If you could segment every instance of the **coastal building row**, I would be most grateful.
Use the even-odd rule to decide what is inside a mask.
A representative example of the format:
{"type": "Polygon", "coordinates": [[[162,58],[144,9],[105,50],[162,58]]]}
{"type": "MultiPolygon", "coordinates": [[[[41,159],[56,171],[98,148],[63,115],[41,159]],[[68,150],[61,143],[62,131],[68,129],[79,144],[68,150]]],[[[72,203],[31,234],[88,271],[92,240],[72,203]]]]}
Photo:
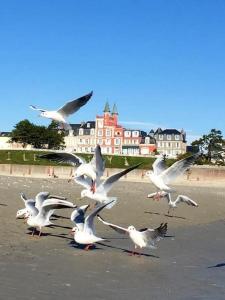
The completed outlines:
{"type": "MultiPolygon", "coordinates": [[[[115,103],[111,111],[107,101],[102,115],[97,115],[95,121],[89,121],[76,124],[70,124],[72,129],[70,131],[65,133],[65,147],[78,153],[93,153],[97,144],[101,145],[102,153],[104,154],[127,155],[140,155],[145,156],[154,155],[157,153],[165,155],[169,157],[175,157],[186,152],[186,135],[183,130],[171,129],[164,129],[158,128],[156,131],[152,130],[148,133],[144,131],[136,129],[129,129],[124,127],[119,124],[118,118],[119,114],[115,103]]],[[[11,134],[7,132],[0,132],[0,149],[17,149],[22,148],[20,144],[16,143],[8,143],[11,134]]],[[[29,144],[27,149],[30,149],[29,144]]]]}

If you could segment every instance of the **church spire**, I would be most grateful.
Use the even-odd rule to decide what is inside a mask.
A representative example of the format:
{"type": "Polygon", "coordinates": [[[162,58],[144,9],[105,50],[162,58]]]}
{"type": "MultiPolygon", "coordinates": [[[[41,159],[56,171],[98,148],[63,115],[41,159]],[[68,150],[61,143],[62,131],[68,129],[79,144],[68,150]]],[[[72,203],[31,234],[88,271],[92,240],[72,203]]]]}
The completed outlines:
{"type": "Polygon", "coordinates": [[[110,109],[108,101],[107,101],[105,105],[104,111],[102,112],[106,113],[110,113],[110,109]]]}
{"type": "Polygon", "coordinates": [[[113,105],[112,115],[113,115],[117,114],[118,116],[118,110],[116,104],[113,105]]]}

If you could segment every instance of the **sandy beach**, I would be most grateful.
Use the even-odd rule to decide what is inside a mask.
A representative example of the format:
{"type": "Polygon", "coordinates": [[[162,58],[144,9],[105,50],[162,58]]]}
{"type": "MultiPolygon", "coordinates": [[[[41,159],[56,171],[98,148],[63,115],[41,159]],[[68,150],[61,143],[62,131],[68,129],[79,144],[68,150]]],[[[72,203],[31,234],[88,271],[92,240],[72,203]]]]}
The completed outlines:
{"type": "Polygon", "coordinates": [[[168,216],[166,215],[168,208],[165,200],[155,201],[146,198],[146,194],[156,191],[150,183],[130,182],[118,182],[112,190],[111,195],[119,197],[118,203],[110,210],[105,210],[100,214],[108,221],[123,226],[133,225],[138,228],[149,227],[153,228],[164,222],[168,222],[168,233],[166,238],[159,243],[158,250],[144,250],[141,257],[132,257],[128,255],[133,246],[130,239],[111,230],[96,220],[96,227],[98,235],[107,239],[104,243],[98,244],[93,250],[85,251],[77,247],[69,233],[70,229],[73,225],[69,219],[72,210],[60,210],[55,213],[60,217],[53,221],[56,226],[43,229],[43,236],[39,238],[32,238],[27,225],[21,220],[16,220],[15,216],[17,209],[24,207],[19,195],[22,191],[30,198],[40,191],[49,191],[54,194],[62,195],[78,205],[92,203],[87,199],[79,200],[81,188],[73,182],[69,183],[65,180],[53,179],[30,179],[19,177],[8,177],[0,176],[0,254],[0,265],[1,299],[7,300],[16,299],[26,300],[69,299],[137,299],[141,300],[148,299],[185,299],[224,300],[225,296],[225,232],[225,186],[213,184],[190,185],[186,186],[180,185],[175,186],[177,193],[187,195],[199,204],[198,208],[192,207],[182,204],[168,216]]]}

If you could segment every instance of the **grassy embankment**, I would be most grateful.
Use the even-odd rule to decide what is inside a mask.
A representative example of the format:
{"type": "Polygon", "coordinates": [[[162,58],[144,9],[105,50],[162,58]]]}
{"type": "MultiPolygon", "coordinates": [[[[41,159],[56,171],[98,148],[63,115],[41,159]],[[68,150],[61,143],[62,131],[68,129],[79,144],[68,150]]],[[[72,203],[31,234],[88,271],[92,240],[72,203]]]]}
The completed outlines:
{"type": "MultiPolygon", "coordinates": [[[[57,165],[59,164],[50,161],[38,158],[38,155],[49,153],[48,152],[21,150],[12,150],[14,151],[6,150],[0,150],[0,164],[12,164],[35,165],[57,165]]],[[[144,157],[122,156],[114,156],[106,155],[104,156],[106,163],[106,167],[113,168],[123,168],[140,163],[143,164],[139,167],[142,169],[150,169],[152,166],[153,161],[154,163],[155,158],[149,157],[144,157]]],[[[76,154],[84,158],[88,161],[91,159],[92,155],[90,154],[76,154]]],[[[167,160],[167,164],[170,165],[175,161],[170,159],[171,160],[167,160]]]]}

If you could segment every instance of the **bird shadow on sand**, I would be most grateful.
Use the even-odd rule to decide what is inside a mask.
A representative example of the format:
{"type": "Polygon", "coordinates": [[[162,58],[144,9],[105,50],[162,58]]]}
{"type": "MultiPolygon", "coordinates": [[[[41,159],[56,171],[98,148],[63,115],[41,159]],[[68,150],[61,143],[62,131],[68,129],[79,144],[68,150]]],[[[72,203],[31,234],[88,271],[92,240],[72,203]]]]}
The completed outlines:
{"type": "Polygon", "coordinates": [[[50,225],[47,227],[52,228],[56,228],[54,227],[59,228],[67,229],[71,230],[71,227],[65,226],[54,224],[55,225],[50,225]]]}
{"type": "MultiPolygon", "coordinates": [[[[48,236],[60,238],[70,240],[72,240],[72,238],[71,238],[66,234],[54,234],[47,232],[42,232],[40,237],[38,236],[39,232],[40,231],[36,231],[33,237],[36,238],[46,237],[48,236]]],[[[30,236],[31,238],[32,236],[32,229],[27,229],[29,230],[26,234],[30,236]]]]}
{"type": "Polygon", "coordinates": [[[52,217],[58,219],[69,219],[71,218],[59,215],[53,214],[52,217]]]}
{"type": "Polygon", "coordinates": [[[186,220],[186,218],[184,217],[175,215],[163,214],[157,212],[145,211],[144,213],[150,214],[153,215],[160,215],[172,218],[174,218],[186,220]]]}
{"type": "Polygon", "coordinates": [[[0,203],[0,206],[9,206],[6,204],[0,203]]]}
{"type": "Polygon", "coordinates": [[[218,268],[225,267],[225,262],[223,263],[219,263],[213,266],[209,266],[208,268],[218,268]]]}
{"type": "MultiPolygon", "coordinates": [[[[98,244],[103,246],[106,247],[113,249],[122,250],[123,252],[131,255],[134,252],[129,250],[128,250],[124,248],[119,247],[110,245],[104,243],[100,243],[100,241],[98,244]]],[[[159,256],[153,255],[152,254],[140,253],[140,256],[151,257],[156,258],[160,258],[159,256]]]]}

